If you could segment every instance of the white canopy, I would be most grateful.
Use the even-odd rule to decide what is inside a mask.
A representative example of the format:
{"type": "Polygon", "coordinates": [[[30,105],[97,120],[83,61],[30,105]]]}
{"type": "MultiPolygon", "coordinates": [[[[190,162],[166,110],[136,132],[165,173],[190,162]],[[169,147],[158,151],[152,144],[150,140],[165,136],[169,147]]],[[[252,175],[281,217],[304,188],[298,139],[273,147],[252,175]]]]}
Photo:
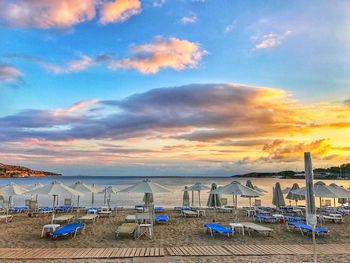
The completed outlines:
{"type": "Polygon", "coordinates": [[[350,198],[350,191],[344,188],[333,183],[334,184],[330,184],[330,186],[333,190],[334,191],[340,196],[343,196],[340,198],[350,198]]]}
{"type": "Polygon", "coordinates": [[[144,193],[162,193],[171,192],[169,189],[159,184],[146,179],[136,184],[126,188],[118,192],[123,192],[144,193]]]}
{"type": "Polygon", "coordinates": [[[112,186],[107,186],[109,187],[105,187],[102,191],[98,192],[98,194],[104,194],[106,195],[117,194],[117,193],[113,188],[112,186]]]}
{"type": "Polygon", "coordinates": [[[69,196],[73,195],[78,196],[84,195],[85,194],[81,192],[71,188],[69,186],[65,185],[60,182],[56,181],[53,181],[53,182],[49,184],[34,190],[27,192],[27,194],[37,194],[42,195],[61,196],[69,196]]]}
{"type": "Polygon", "coordinates": [[[91,186],[88,185],[80,181],[75,182],[72,186],[71,184],[70,188],[71,188],[78,191],[82,193],[96,193],[97,191],[95,187],[91,186]]]}
{"type": "Polygon", "coordinates": [[[229,184],[215,190],[209,192],[209,193],[214,194],[221,194],[234,195],[253,196],[260,196],[264,195],[260,192],[256,190],[250,188],[244,185],[243,185],[236,181],[234,181],[229,184]]]}
{"type": "Polygon", "coordinates": [[[0,195],[6,196],[10,196],[21,195],[27,193],[28,191],[27,189],[17,184],[13,183],[9,183],[9,184],[0,188],[0,195]]]}
{"type": "MultiPolygon", "coordinates": [[[[315,197],[328,198],[347,198],[348,196],[347,194],[341,193],[330,186],[325,185],[323,182],[318,182],[314,184],[314,191],[315,197]]],[[[294,194],[306,196],[306,188],[304,187],[297,190],[291,191],[294,194]]]]}

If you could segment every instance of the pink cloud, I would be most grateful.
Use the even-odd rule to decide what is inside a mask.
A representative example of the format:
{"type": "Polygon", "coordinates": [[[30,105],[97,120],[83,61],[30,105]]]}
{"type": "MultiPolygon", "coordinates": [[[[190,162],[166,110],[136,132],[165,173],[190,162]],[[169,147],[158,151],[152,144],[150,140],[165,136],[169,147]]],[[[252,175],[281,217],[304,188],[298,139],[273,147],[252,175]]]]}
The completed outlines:
{"type": "Polygon", "coordinates": [[[13,81],[21,77],[22,75],[21,71],[14,67],[10,65],[6,64],[0,64],[0,83],[2,82],[6,82],[13,81]]]}
{"type": "Polygon", "coordinates": [[[178,70],[182,70],[186,68],[192,68],[196,67],[201,59],[207,52],[201,49],[198,44],[186,40],[182,40],[174,37],[167,39],[157,37],[150,44],[135,45],[131,48],[130,57],[125,59],[112,61],[109,65],[112,68],[133,68],[145,74],[152,74],[156,73],[163,68],[170,68],[178,70]]]}
{"type": "Polygon", "coordinates": [[[54,27],[61,28],[66,28],[79,23],[93,19],[95,16],[95,10],[96,0],[52,0],[48,1],[44,0],[31,0],[27,1],[21,0],[15,0],[13,1],[2,1],[0,4],[0,15],[7,25],[15,27],[21,27],[25,28],[29,27],[40,28],[50,28],[54,27]]]}
{"type": "Polygon", "coordinates": [[[116,0],[113,2],[108,2],[102,5],[101,12],[100,22],[103,24],[114,22],[122,22],[126,20],[130,17],[140,13],[141,11],[141,2],[138,0],[116,0]]]}

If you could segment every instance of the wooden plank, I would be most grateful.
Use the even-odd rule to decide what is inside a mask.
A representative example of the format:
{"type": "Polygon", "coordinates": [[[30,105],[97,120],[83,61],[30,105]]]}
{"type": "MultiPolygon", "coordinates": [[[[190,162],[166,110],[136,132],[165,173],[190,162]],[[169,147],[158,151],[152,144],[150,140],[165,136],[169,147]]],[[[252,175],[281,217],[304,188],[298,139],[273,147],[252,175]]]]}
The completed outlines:
{"type": "Polygon", "coordinates": [[[134,254],[134,257],[139,257],[140,256],[141,248],[136,248],[136,250],[134,254]]]}
{"type": "Polygon", "coordinates": [[[164,248],[159,248],[159,256],[165,256],[165,253],[164,248]]]}
{"type": "Polygon", "coordinates": [[[120,249],[121,248],[114,248],[109,257],[110,258],[116,258],[118,256],[120,249]]]}
{"type": "Polygon", "coordinates": [[[172,256],[175,256],[175,251],[174,253],[173,248],[166,248],[167,252],[172,256]]]}
{"type": "Polygon", "coordinates": [[[141,248],[140,256],[143,257],[145,256],[145,248],[141,248]]]}

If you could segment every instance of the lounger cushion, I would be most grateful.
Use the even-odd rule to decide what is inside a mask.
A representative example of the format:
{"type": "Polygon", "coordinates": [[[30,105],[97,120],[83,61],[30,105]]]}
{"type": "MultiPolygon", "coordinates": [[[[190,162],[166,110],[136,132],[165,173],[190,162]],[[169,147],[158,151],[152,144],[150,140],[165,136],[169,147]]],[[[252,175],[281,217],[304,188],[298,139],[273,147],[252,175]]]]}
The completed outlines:
{"type": "MultiPolygon", "coordinates": [[[[312,232],[312,228],[311,226],[301,222],[288,222],[288,225],[294,226],[294,227],[311,232],[312,232]]],[[[330,231],[326,228],[320,227],[316,227],[318,228],[315,228],[315,232],[318,233],[327,233],[330,231]]]]}
{"type": "Polygon", "coordinates": [[[207,223],[209,224],[204,224],[204,227],[207,228],[211,229],[214,232],[226,234],[229,233],[234,233],[234,230],[230,228],[227,228],[219,224],[213,223],[207,223]]]}
{"type": "Polygon", "coordinates": [[[71,223],[64,226],[56,230],[51,234],[54,236],[63,236],[74,233],[77,230],[85,227],[85,224],[78,222],[74,222],[76,223],[71,223]]]}
{"type": "Polygon", "coordinates": [[[170,218],[169,217],[168,215],[156,215],[155,217],[155,221],[158,222],[168,222],[170,218]]]}

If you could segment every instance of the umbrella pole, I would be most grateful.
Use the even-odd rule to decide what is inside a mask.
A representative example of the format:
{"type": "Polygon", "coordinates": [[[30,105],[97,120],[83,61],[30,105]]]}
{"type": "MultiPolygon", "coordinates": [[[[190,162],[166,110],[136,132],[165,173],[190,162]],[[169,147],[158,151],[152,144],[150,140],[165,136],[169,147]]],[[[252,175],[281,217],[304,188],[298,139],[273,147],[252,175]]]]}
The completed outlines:
{"type": "Polygon", "coordinates": [[[198,192],[199,203],[199,207],[201,207],[200,193],[200,189],[198,192]]]}
{"type": "Polygon", "coordinates": [[[106,195],[107,189],[106,191],[107,188],[105,186],[104,197],[104,207],[106,204],[106,195]]]}
{"type": "Polygon", "coordinates": [[[192,189],[192,208],[194,205],[194,191],[192,189]]]}
{"type": "Polygon", "coordinates": [[[252,207],[251,202],[251,197],[249,197],[249,206],[252,207]]]}
{"type": "Polygon", "coordinates": [[[91,206],[91,208],[94,208],[94,192],[92,192],[91,206]]]}
{"type": "Polygon", "coordinates": [[[53,202],[53,208],[52,215],[51,224],[53,224],[55,215],[55,209],[56,199],[56,195],[53,195],[53,199],[54,197],[53,202]]]}
{"type": "Polygon", "coordinates": [[[334,196],[334,209],[336,206],[336,198],[334,196]]]}
{"type": "Polygon", "coordinates": [[[79,217],[80,209],[80,197],[78,194],[77,203],[77,207],[78,205],[77,210],[77,217],[79,217]]]}

